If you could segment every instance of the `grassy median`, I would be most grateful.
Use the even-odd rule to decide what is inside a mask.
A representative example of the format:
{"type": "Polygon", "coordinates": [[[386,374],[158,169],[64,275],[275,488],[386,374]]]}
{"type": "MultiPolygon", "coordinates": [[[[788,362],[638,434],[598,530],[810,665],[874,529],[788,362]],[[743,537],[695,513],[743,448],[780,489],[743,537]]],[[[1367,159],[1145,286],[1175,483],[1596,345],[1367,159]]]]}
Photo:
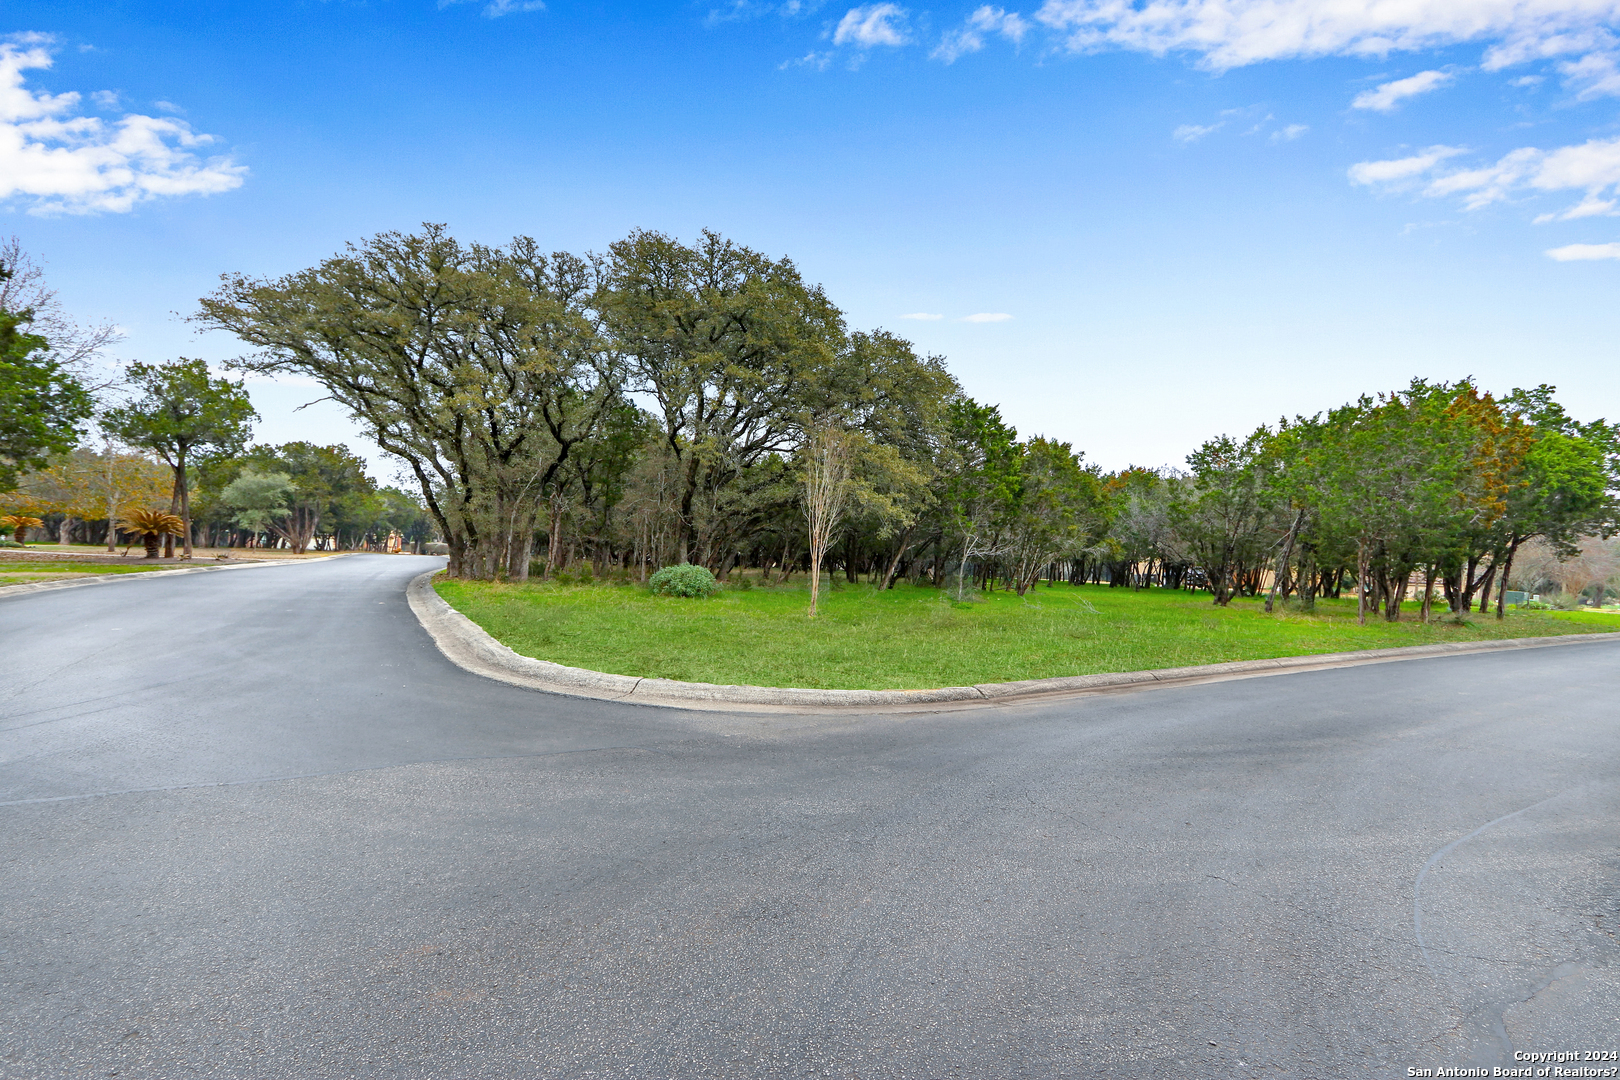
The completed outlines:
{"type": "Polygon", "coordinates": [[[853,689],[925,688],[1434,643],[1620,630],[1620,616],[1578,612],[1513,612],[1503,621],[1477,614],[1464,624],[1442,617],[1426,624],[1416,621],[1416,605],[1408,605],[1399,623],[1356,625],[1354,600],[1320,601],[1315,613],[1264,613],[1258,600],[1236,600],[1225,610],[1212,606],[1208,593],[1115,590],[1099,586],[1038,586],[1022,598],[1002,591],[957,603],[949,593],[903,585],[886,592],[847,583],[824,595],[818,618],[806,618],[807,593],[803,586],[731,588],[711,599],[692,600],[655,596],[639,585],[483,584],[439,578],[435,587],[449,603],[521,655],[612,673],[724,684],[853,689]]]}

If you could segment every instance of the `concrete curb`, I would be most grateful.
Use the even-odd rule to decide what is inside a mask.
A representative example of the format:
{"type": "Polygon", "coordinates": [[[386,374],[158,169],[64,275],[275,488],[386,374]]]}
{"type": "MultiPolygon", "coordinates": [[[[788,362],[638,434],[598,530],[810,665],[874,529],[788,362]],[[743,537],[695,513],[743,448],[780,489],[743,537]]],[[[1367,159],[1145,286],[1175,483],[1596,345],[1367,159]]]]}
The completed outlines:
{"type": "Polygon", "coordinates": [[[118,574],[102,574],[81,578],[0,586],[0,599],[10,596],[42,591],[108,584],[118,580],[141,579],[178,575],[261,568],[282,565],[296,565],[346,557],[354,552],[343,552],[312,559],[286,560],[268,560],[225,565],[217,564],[118,574]]]}
{"type": "Polygon", "coordinates": [[[412,579],[406,593],[411,608],[446,658],[469,672],[528,689],[572,696],[708,711],[805,712],[833,709],[865,712],[934,711],[1050,700],[1085,694],[1155,686],[1182,685],[1461,654],[1620,640],[1620,632],[1415,646],[1223,663],[1150,671],[1099,674],[924,690],[829,690],[722,685],[616,675],[571,667],[518,655],[450,605],[431,587],[436,569],[412,579]]]}

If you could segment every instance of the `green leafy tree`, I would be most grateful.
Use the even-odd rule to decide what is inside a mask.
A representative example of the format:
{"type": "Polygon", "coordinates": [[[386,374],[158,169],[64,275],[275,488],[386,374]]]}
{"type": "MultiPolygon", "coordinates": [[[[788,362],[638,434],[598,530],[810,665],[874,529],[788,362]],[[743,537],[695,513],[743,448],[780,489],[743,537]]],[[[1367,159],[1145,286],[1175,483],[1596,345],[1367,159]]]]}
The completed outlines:
{"type": "Polygon", "coordinates": [[[1263,427],[1240,442],[1224,435],[1208,441],[1187,458],[1192,474],[1178,485],[1170,505],[1171,518],[1193,559],[1203,568],[1216,605],[1226,606],[1235,592],[1241,571],[1255,568],[1261,563],[1275,507],[1268,483],[1266,449],[1272,433],[1263,427]]]}
{"type": "Polygon", "coordinates": [[[1007,520],[1005,547],[1010,574],[1018,595],[1023,596],[1049,565],[1061,556],[1077,554],[1097,539],[1103,523],[1099,483],[1094,473],[1086,469],[1069,444],[1034,436],[1024,444],[1019,463],[1020,469],[1017,500],[1007,520]]]}
{"type": "Polygon", "coordinates": [[[283,523],[290,513],[287,503],[296,495],[296,488],[290,476],[282,472],[259,472],[248,468],[225,487],[220,496],[220,503],[234,511],[234,524],[253,533],[270,532],[286,537],[290,534],[283,523]]]}
{"type": "Polygon", "coordinates": [[[791,260],[774,260],[706,230],[691,247],[658,233],[638,232],[610,246],[605,287],[597,301],[610,336],[628,364],[628,389],[648,396],[666,449],[678,465],[676,559],[682,563],[699,546],[710,555],[732,509],[725,496],[739,476],[771,455],[790,455],[803,440],[818,403],[837,396],[838,371],[859,364],[835,364],[846,343],[842,315],[819,287],[806,284],[791,260]]]}
{"type": "Polygon", "coordinates": [[[951,403],[946,428],[946,437],[940,449],[937,500],[945,543],[955,547],[959,600],[963,598],[965,569],[975,559],[988,560],[999,556],[1001,532],[1020,495],[1022,479],[1022,454],[1015,429],[1004,422],[997,407],[962,397],[951,403]]]}
{"type": "Polygon", "coordinates": [[[173,363],[154,365],[134,362],[128,369],[128,382],[141,395],[132,402],[106,411],[101,426],[127,444],[153,451],[172,469],[174,479],[170,513],[177,513],[183,523],[184,555],[189,558],[192,552],[190,493],[187,461],[199,455],[211,454],[227,456],[239,454],[251,435],[251,422],[258,418],[242,383],[210,376],[203,360],[181,358],[173,363]]]}
{"type": "Polygon", "coordinates": [[[1504,478],[1503,510],[1493,541],[1493,563],[1498,564],[1496,616],[1503,619],[1508,578],[1517,553],[1525,543],[1538,538],[1547,542],[1555,553],[1568,558],[1580,551],[1582,537],[1608,534],[1614,527],[1618,508],[1614,495],[1616,459],[1620,456],[1620,431],[1601,420],[1586,424],[1575,422],[1553,398],[1555,388],[1543,383],[1532,389],[1516,389],[1503,400],[1503,407],[1522,417],[1529,427],[1528,447],[1504,478]]]}
{"type": "MultiPolygon", "coordinates": [[[[33,316],[30,310],[15,312],[0,309],[0,492],[15,488],[20,473],[43,466],[51,455],[71,451],[82,434],[82,423],[92,415],[94,403],[86,389],[48,352],[49,344],[43,336],[29,331],[33,316]]],[[[0,264],[0,283],[11,277],[8,268],[0,264]]]]}
{"type": "Polygon", "coordinates": [[[373,511],[368,500],[375,490],[375,484],[366,473],[366,461],[343,445],[320,446],[302,440],[273,447],[258,447],[247,455],[247,460],[257,469],[277,472],[288,476],[293,487],[286,502],[287,512],[276,530],[296,553],[303,554],[321,534],[323,522],[333,531],[342,523],[373,511]]]}

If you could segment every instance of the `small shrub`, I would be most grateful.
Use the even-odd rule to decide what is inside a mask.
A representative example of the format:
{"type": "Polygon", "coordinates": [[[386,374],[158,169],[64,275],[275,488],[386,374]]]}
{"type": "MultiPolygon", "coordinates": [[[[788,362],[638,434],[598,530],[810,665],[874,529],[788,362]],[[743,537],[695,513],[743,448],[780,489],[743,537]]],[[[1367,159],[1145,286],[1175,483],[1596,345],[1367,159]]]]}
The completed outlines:
{"type": "Polygon", "coordinates": [[[693,598],[712,596],[723,588],[710,571],[703,567],[685,563],[660,569],[650,580],[651,591],[656,594],[693,598]]]}
{"type": "Polygon", "coordinates": [[[736,578],[728,583],[728,587],[734,590],[747,591],[754,588],[754,581],[750,578],[739,573],[736,578]]]}

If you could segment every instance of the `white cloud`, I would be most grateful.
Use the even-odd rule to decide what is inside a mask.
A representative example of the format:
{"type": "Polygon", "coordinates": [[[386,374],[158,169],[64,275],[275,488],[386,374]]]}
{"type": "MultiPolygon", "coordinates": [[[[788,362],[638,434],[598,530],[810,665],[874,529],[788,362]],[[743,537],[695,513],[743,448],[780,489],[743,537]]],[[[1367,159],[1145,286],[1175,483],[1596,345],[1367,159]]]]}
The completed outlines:
{"type": "Polygon", "coordinates": [[[1608,243],[1604,244],[1573,244],[1545,251],[1547,256],[1561,262],[1612,259],[1620,259],[1620,243],[1608,243]]]}
{"type": "Polygon", "coordinates": [[[863,49],[879,45],[900,46],[908,42],[904,29],[906,11],[896,4],[886,2],[853,8],[844,15],[833,34],[834,45],[855,44],[863,49]]]}
{"type": "Polygon", "coordinates": [[[1433,146],[1412,157],[1390,160],[1358,163],[1347,170],[1351,181],[1361,185],[1390,184],[1415,178],[1432,169],[1444,160],[1466,152],[1462,147],[1433,146]]]}
{"type": "Polygon", "coordinates": [[[974,323],[991,323],[1011,320],[1013,316],[1006,313],[977,313],[965,317],[959,321],[974,323]]]}
{"type": "Polygon", "coordinates": [[[1270,60],[1337,55],[1377,56],[1472,42],[1490,43],[1483,62],[1491,71],[1529,60],[1612,52],[1617,46],[1614,29],[1620,22],[1620,0],[1333,0],[1046,0],[1035,19],[1065,36],[1067,48],[1078,53],[1117,47],[1160,55],[1172,52],[1193,53],[1207,69],[1222,70],[1270,60]]]}
{"type": "Polygon", "coordinates": [[[1288,142],[1300,138],[1309,131],[1309,125],[1299,124],[1292,124],[1270,134],[1271,143],[1288,142]]]}
{"type": "Polygon", "coordinates": [[[937,321],[943,319],[943,315],[939,314],[919,312],[901,315],[900,318],[909,320],[930,321],[937,321]]]}
{"type": "Polygon", "coordinates": [[[1421,193],[1433,197],[1461,195],[1465,209],[1477,209],[1508,198],[1518,192],[1584,192],[1583,200],[1564,211],[1540,217],[1537,221],[1564,220],[1613,213],[1614,195],[1620,194],[1620,137],[1608,140],[1594,139],[1583,144],[1546,151],[1532,147],[1513,150],[1493,164],[1448,172],[1440,171],[1439,166],[1460,152],[1457,148],[1435,147],[1418,156],[1390,161],[1360,163],[1350,169],[1350,179],[1357,184],[1393,184],[1429,177],[1421,193]]]}
{"type": "Polygon", "coordinates": [[[1578,98],[1587,100],[1603,96],[1620,96],[1620,66],[1613,52],[1588,54],[1573,61],[1560,63],[1558,67],[1565,77],[1566,84],[1578,89],[1578,98]]]}
{"type": "Polygon", "coordinates": [[[30,201],[30,213],[128,212],[136,203],[157,197],[220,193],[241,186],[248,170],[225,157],[199,158],[196,151],[216,141],[213,136],[195,133],[184,120],[129,114],[113,122],[80,114],[81,97],[76,91],[57,94],[26,89],[24,71],[52,66],[50,41],[32,34],[0,45],[0,200],[20,197],[30,201]]]}
{"type": "Polygon", "coordinates": [[[946,33],[931,56],[948,64],[963,55],[976,52],[984,48],[984,35],[998,33],[1016,44],[1021,43],[1031,25],[1017,13],[1009,13],[1001,8],[985,5],[975,10],[961,29],[946,33]]]}
{"type": "Polygon", "coordinates": [[[1453,75],[1436,69],[1422,72],[1404,79],[1383,83],[1374,89],[1363,92],[1353,100],[1351,108],[1384,112],[1392,111],[1400,101],[1435,90],[1452,81],[1453,75]]]}
{"type": "Polygon", "coordinates": [[[1172,137],[1177,140],[1186,143],[1194,142],[1218,130],[1224,126],[1224,121],[1211,125],[1205,126],[1186,124],[1177,127],[1172,133],[1172,137]]]}
{"type": "Polygon", "coordinates": [[[91,94],[92,99],[98,107],[109,110],[118,108],[120,101],[120,94],[115,91],[96,91],[91,94]]]}

